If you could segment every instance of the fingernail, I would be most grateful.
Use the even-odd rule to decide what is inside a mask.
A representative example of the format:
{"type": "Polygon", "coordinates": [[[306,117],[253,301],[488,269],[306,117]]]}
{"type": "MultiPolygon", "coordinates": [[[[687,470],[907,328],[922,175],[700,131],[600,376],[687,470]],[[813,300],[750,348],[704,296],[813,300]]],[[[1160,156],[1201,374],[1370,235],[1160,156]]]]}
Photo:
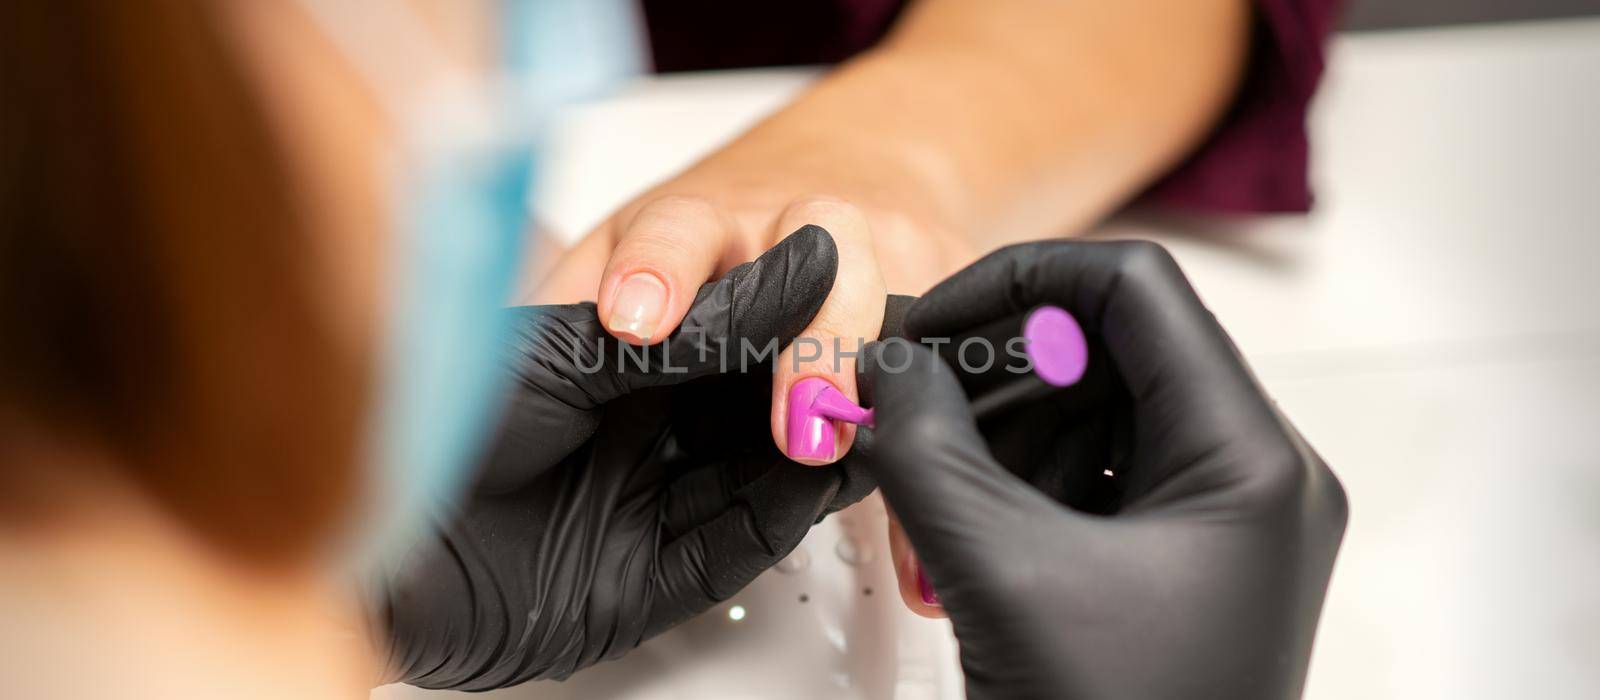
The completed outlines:
{"type": "Polygon", "coordinates": [[[791,386],[787,407],[787,429],[786,433],[787,451],[790,458],[805,464],[817,465],[831,463],[836,457],[836,429],[832,421],[819,412],[815,405],[817,396],[826,390],[836,390],[829,381],[818,377],[807,377],[796,382],[791,386]]]}
{"type": "Polygon", "coordinates": [[[808,377],[797,381],[790,389],[786,436],[790,458],[809,464],[825,464],[835,460],[837,448],[835,420],[870,427],[874,424],[875,411],[863,408],[851,400],[824,378],[808,377]]]}
{"type": "Polygon", "coordinates": [[[634,273],[625,278],[619,285],[611,306],[608,328],[614,333],[635,344],[643,344],[653,339],[665,310],[668,293],[667,287],[656,275],[648,273],[634,273]]]}
{"type": "Polygon", "coordinates": [[[919,562],[914,560],[913,565],[920,596],[923,603],[930,606],[942,607],[939,597],[933,588],[919,562]]]}

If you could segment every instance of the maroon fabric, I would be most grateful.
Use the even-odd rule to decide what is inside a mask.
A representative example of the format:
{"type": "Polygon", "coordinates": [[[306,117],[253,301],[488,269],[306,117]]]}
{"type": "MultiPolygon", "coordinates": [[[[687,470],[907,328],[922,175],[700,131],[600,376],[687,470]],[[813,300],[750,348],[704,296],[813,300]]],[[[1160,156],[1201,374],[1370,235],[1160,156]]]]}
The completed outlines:
{"type": "MultiPolygon", "coordinates": [[[[1307,110],[1323,70],[1325,41],[1333,29],[1341,0],[1254,0],[1256,11],[1251,59],[1235,103],[1213,133],[1197,151],[1149,190],[1147,199],[1175,208],[1216,212],[1304,212],[1312,201],[1307,174],[1308,142],[1305,126],[1307,110]]],[[[757,2],[728,2],[724,0],[642,0],[657,71],[664,72],[839,62],[871,46],[888,31],[905,0],[761,0],[757,2]]]]}
{"type": "Polygon", "coordinates": [[[1255,0],[1256,12],[1251,58],[1238,94],[1227,116],[1198,151],[1150,190],[1147,198],[1173,208],[1214,212],[1305,212],[1313,201],[1308,178],[1308,139],[1305,119],[1323,70],[1325,41],[1334,29],[1340,0],[1255,0]]]}
{"type": "Polygon", "coordinates": [[[748,67],[836,63],[870,47],[887,32],[906,0],[641,0],[657,72],[673,72],[748,67]]]}

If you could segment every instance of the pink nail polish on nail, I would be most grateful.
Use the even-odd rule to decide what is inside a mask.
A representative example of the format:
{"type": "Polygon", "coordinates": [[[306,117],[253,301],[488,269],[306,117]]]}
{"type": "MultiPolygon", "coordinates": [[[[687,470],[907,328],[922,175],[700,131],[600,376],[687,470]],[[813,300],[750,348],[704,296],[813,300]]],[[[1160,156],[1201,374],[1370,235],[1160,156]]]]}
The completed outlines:
{"type": "Polygon", "coordinates": [[[793,459],[802,463],[819,464],[830,462],[835,458],[837,441],[834,423],[815,408],[816,397],[826,390],[837,391],[828,381],[819,377],[809,377],[798,381],[791,386],[787,407],[787,427],[786,438],[788,455],[793,459]]]}
{"type": "Polygon", "coordinates": [[[939,597],[929,581],[920,563],[914,562],[915,575],[921,599],[924,604],[938,607],[942,607],[939,597]]]}
{"type": "Polygon", "coordinates": [[[874,410],[863,408],[846,397],[828,381],[820,377],[807,377],[796,382],[791,388],[789,395],[786,438],[790,457],[803,463],[821,464],[833,461],[836,456],[837,421],[872,427],[874,419],[874,410]]]}

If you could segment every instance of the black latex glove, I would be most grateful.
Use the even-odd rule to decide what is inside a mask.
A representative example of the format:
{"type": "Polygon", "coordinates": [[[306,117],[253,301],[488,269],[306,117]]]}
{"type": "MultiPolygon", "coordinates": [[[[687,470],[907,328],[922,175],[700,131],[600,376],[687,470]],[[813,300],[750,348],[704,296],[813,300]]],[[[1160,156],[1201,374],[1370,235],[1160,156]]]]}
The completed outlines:
{"type": "Polygon", "coordinates": [[[1050,302],[1076,316],[1090,340],[1091,366],[1083,383],[977,426],[963,392],[963,379],[927,348],[900,342],[870,345],[863,364],[863,394],[877,409],[867,459],[954,624],[969,698],[1284,698],[1301,692],[1316,624],[1347,513],[1344,492],[1335,477],[1262,391],[1229,340],[1164,249],[1145,242],[1046,242],[1003,248],[933,289],[910,309],[905,325],[911,338],[951,337],[1050,302]]]}
{"type": "Polygon", "coordinates": [[[603,330],[592,304],[517,308],[517,335],[509,360],[518,384],[476,491],[453,516],[386,573],[379,619],[389,638],[389,677],[423,687],[484,690],[541,678],[562,678],[599,660],[617,657],[647,639],[731,596],[790,552],[821,516],[857,501],[873,488],[870,479],[846,465],[814,469],[789,462],[773,446],[767,426],[771,364],[739,370],[741,340],[759,351],[771,340],[784,347],[808,324],[832,287],[838,254],[827,232],[806,226],[765,254],[701,289],[678,331],[650,351],[641,370],[636,347],[618,364],[618,343],[603,330]],[[728,347],[726,374],[720,366],[723,344],[728,347]]]}

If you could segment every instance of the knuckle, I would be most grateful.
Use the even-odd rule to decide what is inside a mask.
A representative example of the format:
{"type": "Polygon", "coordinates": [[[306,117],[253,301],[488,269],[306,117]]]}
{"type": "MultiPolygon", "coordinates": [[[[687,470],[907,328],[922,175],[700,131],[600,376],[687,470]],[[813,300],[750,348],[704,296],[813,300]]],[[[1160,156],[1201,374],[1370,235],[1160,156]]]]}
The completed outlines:
{"type": "MultiPolygon", "coordinates": [[[[985,255],[983,259],[1000,259],[1033,258],[1057,250],[1078,247],[1081,243],[1074,241],[1050,240],[1043,241],[1027,241],[1007,244],[996,249],[985,255]]],[[[1119,245],[1119,243],[1108,243],[1105,245],[1119,245]]]]}
{"type": "Polygon", "coordinates": [[[1155,242],[1145,240],[1118,241],[1112,245],[1116,246],[1116,265],[1119,272],[1128,277],[1145,280],[1166,278],[1181,274],[1175,259],[1165,247],[1155,242]]]}
{"type": "Polygon", "coordinates": [[[837,279],[827,299],[808,324],[802,335],[817,338],[830,347],[835,339],[839,339],[841,345],[853,350],[877,338],[882,322],[884,289],[880,278],[863,279],[857,276],[848,279],[837,279]]]}
{"type": "Polygon", "coordinates": [[[910,418],[900,423],[898,432],[904,437],[909,439],[916,444],[935,446],[941,445],[947,441],[950,435],[948,427],[942,419],[928,412],[919,412],[910,418]]]}
{"type": "Polygon", "coordinates": [[[642,257],[652,259],[674,259],[693,249],[689,244],[695,239],[689,228],[669,222],[663,224],[634,228],[618,246],[619,251],[623,257],[642,257]]]}
{"type": "Polygon", "coordinates": [[[767,553],[769,559],[775,561],[786,556],[794,550],[808,532],[807,527],[784,527],[762,526],[758,524],[753,526],[756,530],[762,543],[762,551],[767,553]]]}
{"type": "Polygon", "coordinates": [[[640,210],[624,229],[619,245],[628,248],[643,248],[653,252],[682,250],[686,246],[697,247],[716,244],[727,227],[722,212],[707,200],[679,195],[670,195],[653,201],[640,210]]]}
{"type": "Polygon", "coordinates": [[[808,212],[822,214],[858,211],[855,206],[843,198],[831,195],[821,194],[814,194],[799,197],[791,201],[787,209],[792,212],[808,212]]]}
{"type": "Polygon", "coordinates": [[[866,230],[866,219],[864,213],[854,204],[840,198],[826,195],[811,195],[794,200],[786,207],[783,217],[785,221],[796,225],[815,224],[827,229],[836,235],[845,234],[866,230]],[[836,232],[834,228],[843,229],[836,232]]]}
{"type": "Polygon", "coordinates": [[[996,566],[986,567],[987,575],[992,575],[992,580],[987,588],[987,592],[994,597],[993,604],[1014,606],[1017,601],[1027,601],[1038,600],[1041,591],[1051,591],[1056,589],[1050,583],[1042,580],[1041,572],[1037,567],[1006,566],[1007,562],[995,562],[996,566]]]}
{"type": "Polygon", "coordinates": [[[1348,521],[1348,496],[1340,480],[1309,447],[1287,436],[1271,445],[1259,448],[1250,474],[1241,481],[1238,493],[1246,509],[1253,512],[1288,511],[1296,518],[1315,525],[1320,532],[1343,532],[1348,521]]]}
{"type": "Polygon", "coordinates": [[[1146,304],[1192,303],[1203,308],[1194,289],[1169,251],[1159,244],[1148,241],[1124,241],[1115,243],[1110,262],[1114,276],[1133,296],[1143,299],[1146,304]]]}
{"type": "Polygon", "coordinates": [[[719,209],[712,202],[700,196],[676,194],[669,194],[657,197],[649,201],[640,211],[635,219],[650,216],[681,217],[717,217],[719,209]]]}
{"type": "Polygon", "coordinates": [[[1301,501],[1310,485],[1311,464],[1306,455],[1286,438],[1276,438],[1250,449],[1250,468],[1239,484],[1238,493],[1248,507],[1257,510],[1274,509],[1301,501]]]}
{"type": "Polygon", "coordinates": [[[1341,532],[1345,530],[1349,519],[1349,504],[1347,492],[1337,478],[1329,478],[1329,487],[1325,491],[1326,508],[1324,510],[1327,524],[1341,532]]]}
{"type": "Polygon", "coordinates": [[[1346,528],[1349,516],[1349,504],[1347,491],[1338,478],[1320,459],[1316,459],[1311,471],[1317,482],[1318,512],[1324,524],[1341,532],[1346,528]]]}
{"type": "Polygon", "coordinates": [[[802,335],[817,340],[825,348],[830,350],[837,344],[840,349],[854,352],[864,347],[866,343],[875,339],[875,333],[870,337],[855,327],[854,316],[831,309],[825,306],[814,318],[802,335]]]}
{"type": "Polygon", "coordinates": [[[926,411],[917,411],[899,416],[891,423],[881,426],[881,451],[886,458],[898,463],[913,464],[925,462],[928,456],[951,454],[953,429],[940,417],[926,411]]]}

